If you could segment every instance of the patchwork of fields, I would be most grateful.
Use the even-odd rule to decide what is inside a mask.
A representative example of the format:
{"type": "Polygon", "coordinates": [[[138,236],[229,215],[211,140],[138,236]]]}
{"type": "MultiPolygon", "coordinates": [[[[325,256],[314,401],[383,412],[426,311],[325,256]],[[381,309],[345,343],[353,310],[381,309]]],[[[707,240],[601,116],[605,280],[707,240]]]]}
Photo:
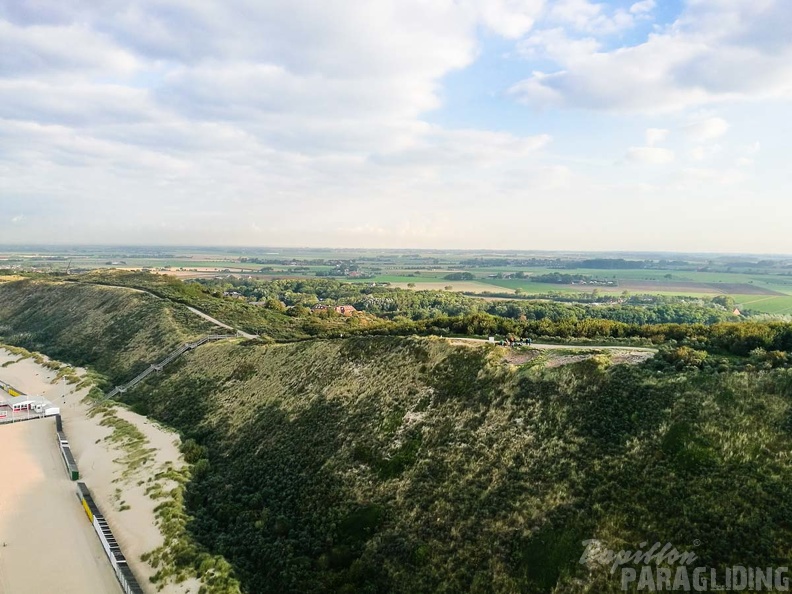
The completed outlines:
{"type": "MultiPolygon", "coordinates": [[[[475,269],[476,280],[457,281],[444,279],[449,271],[422,271],[420,275],[412,276],[405,270],[398,274],[384,275],[358,282],[387,282],[396,287],[406,288],[411,284],[415,290],[441,290],[448,285],[455,291],[482,293],[486,292],[509,293],[520,289],[524,297],[533,294],[590,292],[596,290],[603,294],[620,294],[626,291],[632,294],[648,294],[708,297],[727,295],[733,297],[740,308],[775,314],[792,314],[792,277],[734,273],[692,272],[674,272],[643,270],[611,270],[579,269],[562,271],[566,274],[579,274],[606,281],[611,281],[615,284],[563,284],[534,282],[529,279],[507,279],[489,278],[503,270],[475,269]]],[[[542,275],[559,271],[550,269],[528,269],[525,274],[542,275]]]]}
{"type": "MultiPolygon", "coordinates": [[[[603,294],[648,294],[712,298],[719,295],[731,296],[740,308],[775,314],[792,314],[792,260],[757,259],[746,265],[746,257],[724,256],[685,256],[686,260],[655,258],[651,268],[612,268],[604,269],[569,267],[581,263],[582,254],[535,252],[459,252],[439,250],[422,251],[283,248],[235,249],[217,248],[110,248],[97,252],[85,248],[69,252],[19,253],[0,253],[0,267],[33,267],[44,271],[104,268],[135,269],[148,268],[183,278],[212,278],[226,275],[251,276],[263,280],[282,278],[315,278],[319,275],[338,280],[365,283],[389,283],[394,287],[422,290],[450,290],[460,292],[534,295],[590,293],[595,290],[603,294]],[[535,277],[557,274],[588,280],[572,284],[536,282],[535,277]],[[445,277],[464,272],[473,277],[456,281],[445,277]],[[509,278],[520,271],[526,278],[509,278]]],[[[649,261],[646,254],[633,254],[633,262],[649,261]]],[[[604,254],[602,260],[614,259],[614,254],[604,254]]]]}

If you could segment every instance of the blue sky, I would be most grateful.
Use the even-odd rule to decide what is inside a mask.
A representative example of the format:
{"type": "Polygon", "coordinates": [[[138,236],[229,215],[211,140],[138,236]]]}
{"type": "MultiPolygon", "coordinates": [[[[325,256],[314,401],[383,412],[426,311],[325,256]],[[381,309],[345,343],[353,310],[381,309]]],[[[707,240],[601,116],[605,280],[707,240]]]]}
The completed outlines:
{"type": "Polygon", "coordinates": [[[789,151],[792,87],[792,4],[783,0],[370,0],[289,0],[162,0],[110,1],[0,0],[0,243],[124,243],[705,251],[792,253],[789,151]]]}

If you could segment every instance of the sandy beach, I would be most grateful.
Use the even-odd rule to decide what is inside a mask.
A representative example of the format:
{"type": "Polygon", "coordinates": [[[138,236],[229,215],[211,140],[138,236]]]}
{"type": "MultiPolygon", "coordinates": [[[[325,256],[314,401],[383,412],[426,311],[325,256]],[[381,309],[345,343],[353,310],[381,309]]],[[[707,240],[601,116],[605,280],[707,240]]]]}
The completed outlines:
{"type": "MultiPolygon", "coordinates": [[[[178,436],[143,417],[121,407],[113,408],[115,416],[131,423],[145,436],[146,460],[132,468],[125,459],[127,453],[117,443],[107,439],[113,431],[111,427],[101,425],[102,415],[89,416],[89,406],[82,402],[89,389],[77,390],[62,379],[54,382],[57,373],[38,364],[31,358],[23,359],[0,348],[0,378],[29,395],[42,395],[60,408],[65,431],[82,478],[90,489],[98,506],[106,518],[133,572],[146,592],[172,594],[197,593],[200,585],[196,580],[175,584],[167,584],[160,590],[148,580],[156,570],[140,559],[142,555],[162,545],[164,539],[157,525],[154,508],[162,501],[152,499],[146,491],[153,483],[154,475],[168,467],[179,469],[185,465],[178,449],[178,436]]],[[[53,420],[47,419],[0,427],[0,444],[5,449],[11,433],[30,434],[19,446],[23,451],[30,448],[32,459],[37,460],[51,450],[57,478],[68,492],[65,504],[84,525],[88,539],[101,551],[101,547],[73,493],[75,486],[67,478],[54,437],[53,420]]],[[[12,519],[19,523],[18,512],[6,504],[10,497],[0,490],[0,528],[12,519]]],[[[13,488],[36,492],[42,497],[50,496],[50,483],[43,479],[25,479],[25,485],[13,488]]],[[[0,594],[19,594],[55,591],[68,592],[62,586],[27,590],[14,588],[3,590],[4,584],[0,579],[0,594]]],[[[49,559],[56,546],[46,534],[41,534],[40,548],[36,553],[36,558],[49,559]]],[[[112,578],[116,589],[88,588],[72,590],[76,592],[113,592],[119,590],[108,561],[100,557],[102,567],[112,578]]],[[[159,479],[162,488],[167,491],[176,485],[171,481],[159,479]]],[[[92,559],[92,552],[83,552],[83,565],[92,559]]],[[[3,483],[2,489],[10,488],[3,483]]]]}
{"type": "Polygon", "coordinates": [[[121,589],[99,541],[75,495],[76,485],[67,476],[55,438],[54,418],[0,426],[0,445],[4,454],[3,477],[0,481],[0,594],[38,594],[46,592],[58,592],[73,594],[96,593],[121,594],[121,589]]]}

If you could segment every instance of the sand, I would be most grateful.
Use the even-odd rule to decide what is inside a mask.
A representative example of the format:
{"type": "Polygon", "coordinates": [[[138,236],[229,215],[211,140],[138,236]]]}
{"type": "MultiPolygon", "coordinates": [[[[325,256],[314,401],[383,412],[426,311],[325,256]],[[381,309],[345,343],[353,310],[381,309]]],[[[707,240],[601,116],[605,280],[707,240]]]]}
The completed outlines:
{"type": "MultiPolygon", "coordinates": [[[[162,501],[153,501],[144,491],[151,483],[147,480],[170,463],[177,470],[185,465],[178,447],[178,436],[144,417],[121,407],[114,407],[115,415],[132,423],[145,435],[148,442],[144,447],[153,449],[153,459],[134,472],[125,474],[126,467],[122,462],[125,452],[106,439],[113,429],[101,425],[101,415],[89,416],[88,405],[81,402],[87,393],[87,389],[77,391],[63,380],[52,383],[56,373],[38,364],[32,359],[21,359],[0,348],[0,378],[28,394],[41,395],[60,407],[64,428],[79,469],[80,475],[91,491],[98,506],[107,520],[133,572],[146,592],[170,594],[197,593],[199,586],[198,581],[190,581],[179,584],[168,584],[159,591],[148,579],[156,571],[141,559],[141,555],[162,545],[164,539],[156,524],[154,508],[162,501]],[[6,361],[17,361],[6,367],[1,367],[6,361]],[[122,510],[122,505],[130,507],[122,510]]],[[[46,447],[52,446],[58,454],[51,420],[18,423],[14,428],[39,424],[48,426],[46,447]]],[[[77,504],[76,496],[70,493],[69,505],[82,514],[82,508],[77,504]]],[[[7,426],[0,426],[0,444],[4,443],[7,426]]],[[[0,526],[8,515],[8,510],[0,510],[0,526]]],[[[63,465],[58,458],[60,475],[67,480],[63,465]]],[[[81,592],[103,592],[106,590],[86,588],[81,592]]],[[[51,547],[46,545],[42,555],[46,559],[51,547]]],[[[174,483],[161,481],[166,489],[172,488],[174,483]]],[[[37,589],[35,592],[62,591],[57,589],[37,589]]],[[[109,561],[102,559],[109,572],[109,561]]],[[[98,537],[92,536],[100,548],[98,537]]],[[[0,588],[0,594],[7,593],[0,588]]]]}
{"type": "Polygon", "coordinates": [[[121,594],[121,589],[92,526],[77,499],[75,483],[68,478],[55,437],[54,418],[5,425],[0,428],[0,445],[3,455],[3,476],[0,482],[0,594],[35,594],[54,592],[79,594],[90,593],[121,594]]]}

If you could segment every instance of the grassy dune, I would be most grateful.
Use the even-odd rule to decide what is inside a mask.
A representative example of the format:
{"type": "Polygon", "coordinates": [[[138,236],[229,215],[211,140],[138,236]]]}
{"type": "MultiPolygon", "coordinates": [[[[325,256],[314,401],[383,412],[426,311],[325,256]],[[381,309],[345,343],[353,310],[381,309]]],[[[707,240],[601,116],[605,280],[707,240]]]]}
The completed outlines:
{"type": "Polygon", "coordinates": [[[202,451],[185,499],[195,518],[190,528],[203,545],[231,560],[247,592],[450,593],[619,592],[620,581],[603,568],[590,571],[578,563],[585,539],[596,538],[612,549],[635,548],[642,542],[671,542],[681,550],[694,549],[704,565],[783,563],[791,557],[792,463],[789,458],[792,378],[787,370],[709,375],[693,371],[659,373],[649,367],[610,367],[601,359],[554,369],[511,366],[500,358],[497,349],[456,347],[438,339],[411,339],[383,337],[262,346],[215,344],[186,356],[171,375],[155,378],[129,395],[135,407],[180,429],[202,451]]]}
{"type": "MultiPolygon", "coordinates": [[[[578,563],[587,539],[599,539],[609,550],[634,549],[642,543],[668,543],[696,554],[702,566],[786,566],[792,554],[792,369],[738,371],[654,360],[639,366],[609,366],[607,356],[556,368],[508,364],[497,347],[470,348],[431,338],[370,337],[280,344],[228,341],[201,346],[124,396],[136,409],[181,431],[192,477],[184,492],[193,542],[172,558],[174,572],[207,567],[209,553],[227,558],[246,592],[261,594],[556,593],[621,592],[620,580],[603,567],[588,568],[578,563]]],[[[0,284],[0,339],[74,364],[89,365],[109,378],[124,379],[181,342],[210,330],[203,321],[176,303],[132,290],[86,284],[27,281],[0,284]]]]}
{"type": "Polygon", "coordinates": [[[0,341],[44,353],[55,359],[82,366],[90,366],[115,383],[127,379],[183,342],[215,330],[213,326],[191,313],[184,307],[145,293],[114,287],[38,281],[19,281],[0,284],[0,341]]]}

